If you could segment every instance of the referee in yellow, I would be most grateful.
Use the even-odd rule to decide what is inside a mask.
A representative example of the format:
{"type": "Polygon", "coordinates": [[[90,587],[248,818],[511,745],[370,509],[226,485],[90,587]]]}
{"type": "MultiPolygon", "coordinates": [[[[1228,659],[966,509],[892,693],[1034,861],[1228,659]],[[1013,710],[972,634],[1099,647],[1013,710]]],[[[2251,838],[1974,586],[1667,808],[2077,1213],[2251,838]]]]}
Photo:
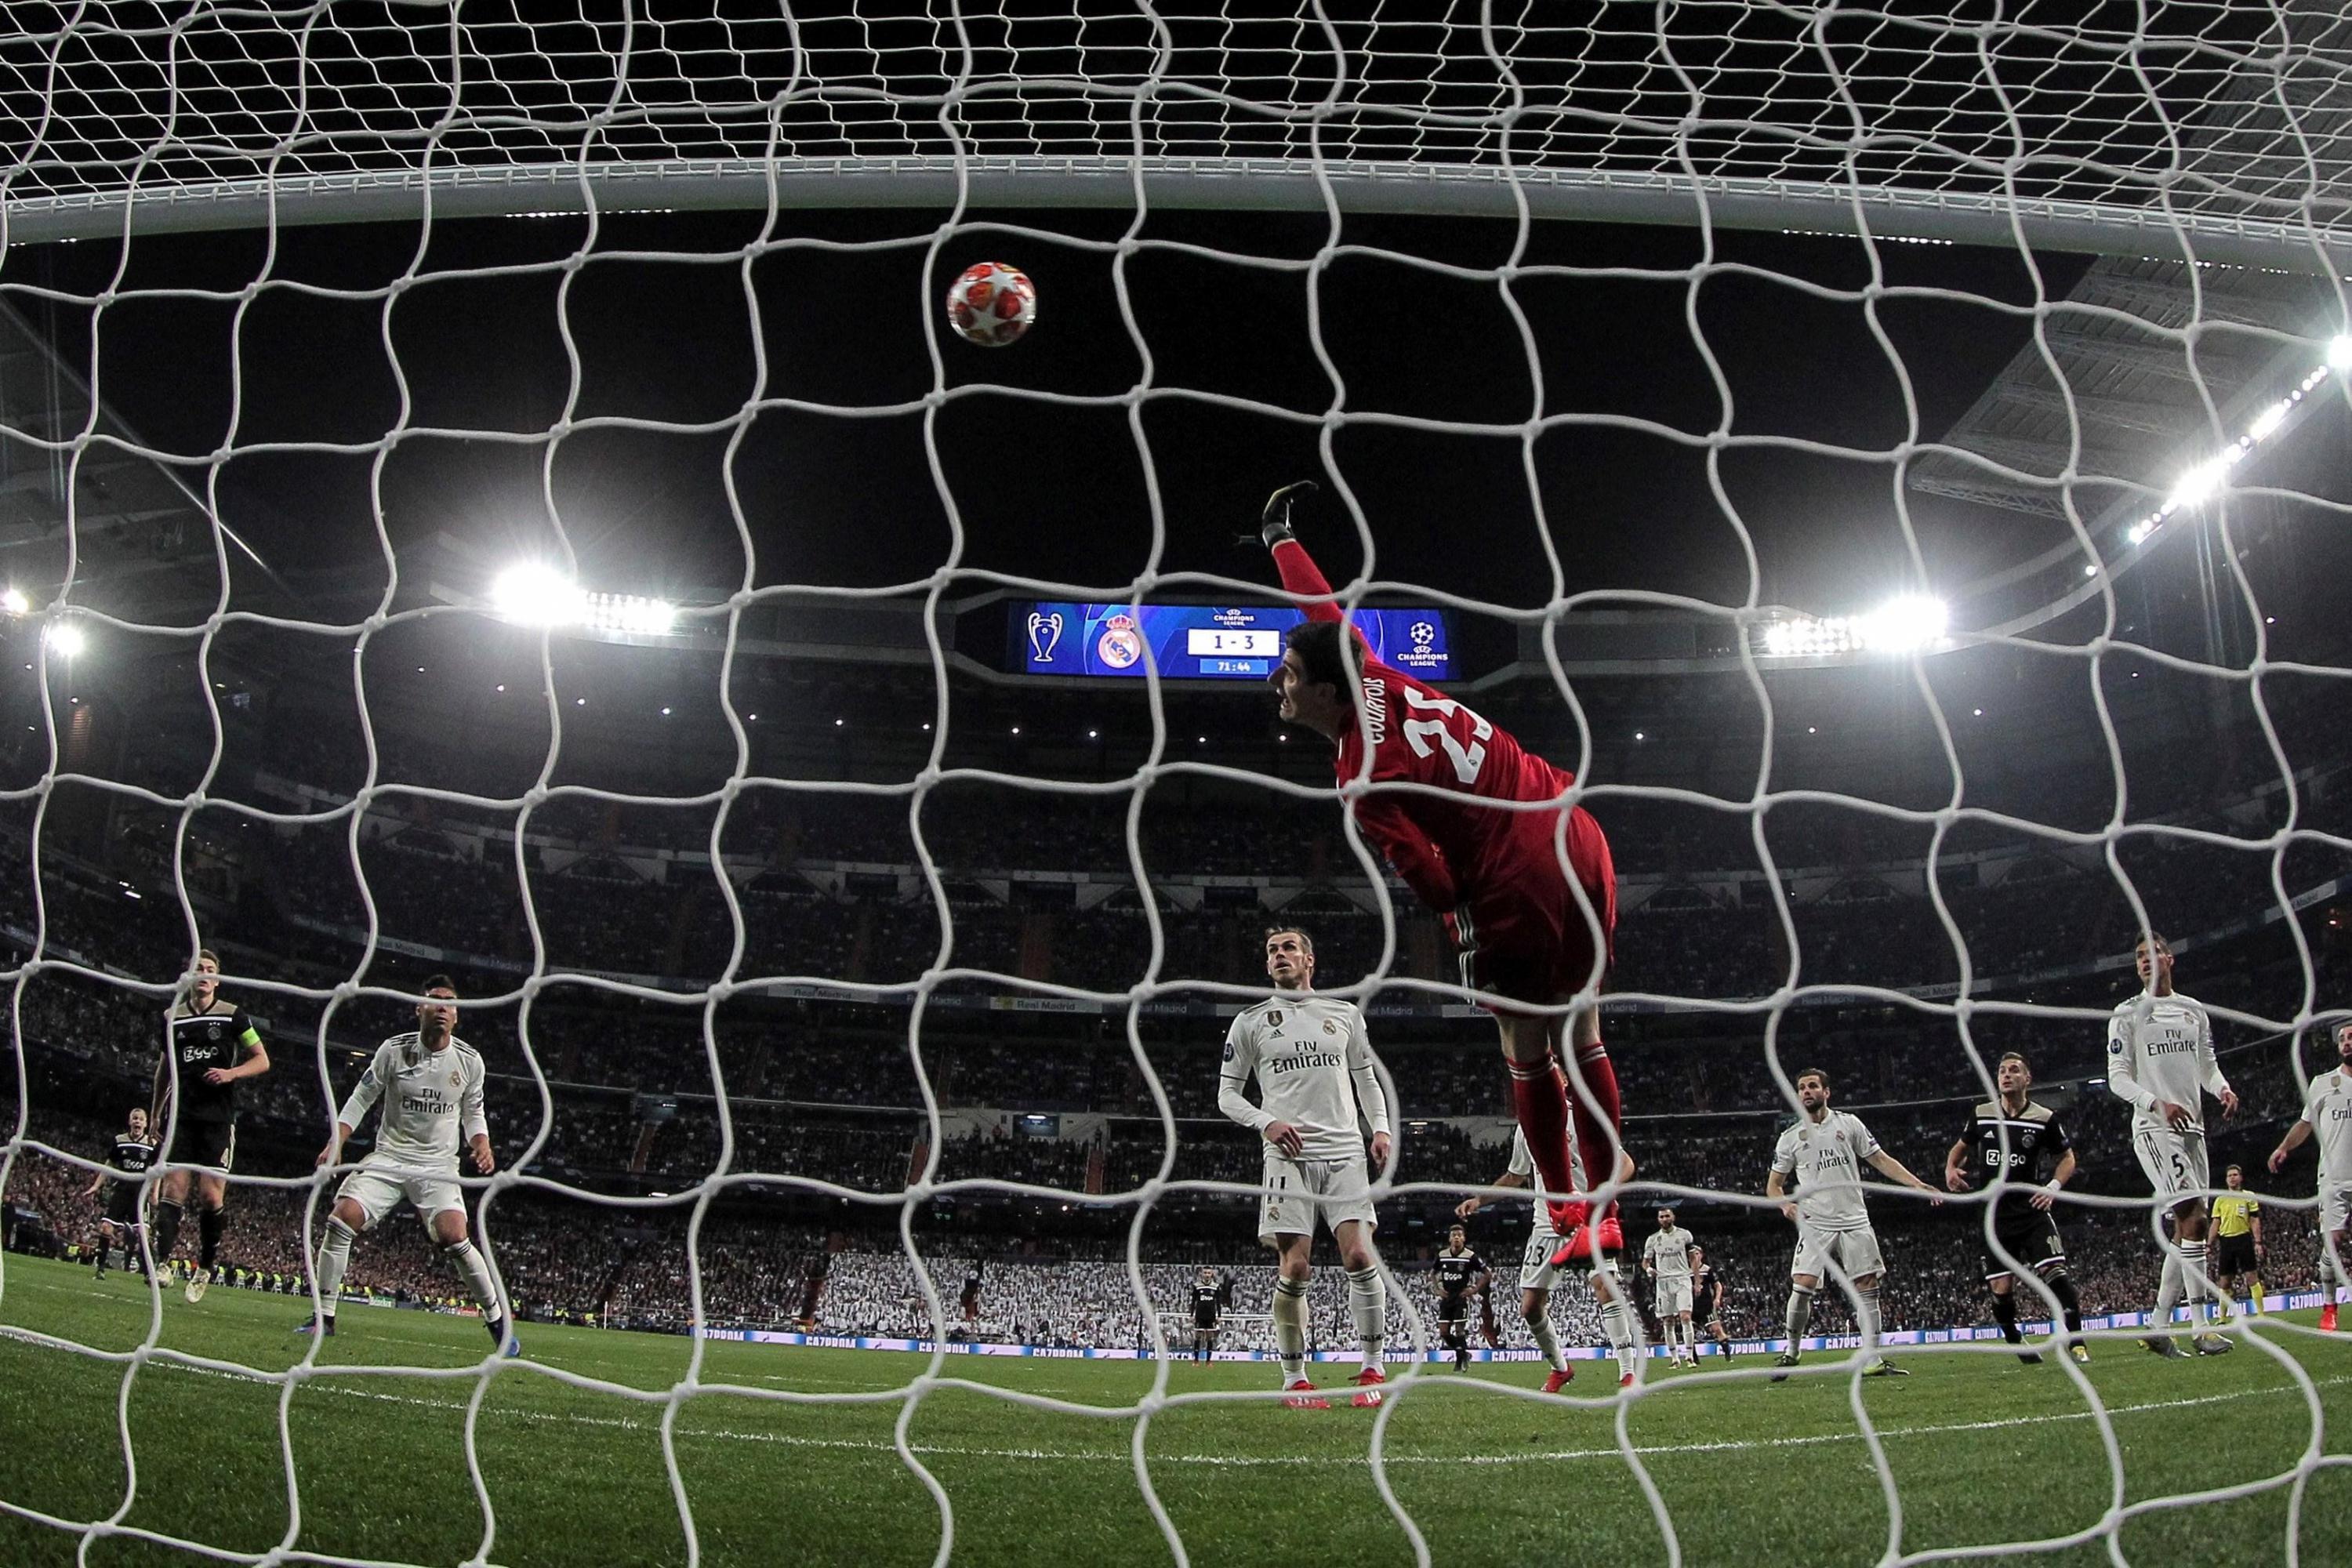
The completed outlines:
{"type": "Polygon", "coordinates": [[[2243,1169],[2233,1163],[2224,1174],[2228,1190],[2213,1197],[2210,1205],[2214,1247],[2210,1260],[2210,1272],[2225,1304],[2234,1302],[2232,1281],[2242,1274],[2247,1279],[2253,1312],[2260,1315],[2265,1310],[2260,1270],[2263,1251],[2259,1202],[2243,1191],[2243,1169]]]}

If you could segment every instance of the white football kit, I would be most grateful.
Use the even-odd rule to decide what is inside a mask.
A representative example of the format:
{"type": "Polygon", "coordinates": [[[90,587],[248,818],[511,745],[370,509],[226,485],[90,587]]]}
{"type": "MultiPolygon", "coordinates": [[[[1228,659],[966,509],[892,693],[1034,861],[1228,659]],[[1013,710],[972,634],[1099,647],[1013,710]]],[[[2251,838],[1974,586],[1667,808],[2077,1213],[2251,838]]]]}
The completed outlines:
{"type": "Polygon", "coordinates": [[[1280,1235],[1314,1235],[1318,1213],[1328,1228],[1351,1219],[1377,1228],[1360,1118],[1377,1133],[1391,1132],[1390,1115],[1360,1012],[1352,1003],[1308,992],[1285,992],[1242,1010],[1229,1028],[1220,1070],[1219,1107],[1231,1120],[1259,1131],[1276,1120],[1297,1128],[1303,1143],[1296,1160],[1265,1143],[1259,1237],[1270,1245],[1280,1235]],[[1259,1100],[1255,1106],[1243,1095],[1243,1085],[1255,1075],[1259,1100]]]}
{"type": "Polygon", "coordinates": [[[1678,1226],[1670,1230],[1655,1230],[1644,1243],[1643,1258],[1655,1282],[1655,1314],[1664,1319],[1691,1312],[1693,1276],[1688,1255],[1695,1238],[1678,1226]]]}
{"type": "MultiPolygon", "coordinates": [[[[1553,1226],[1540,1173],[1536,1169],[1524,1132],[1515,1127],[1507,1173],[1524,1178],[1534,1197],[1532,1228],[1524,1247],[1519,1284],[1523,1289],[1551,1289],[1559,1273],[1550,1260],[1565,1241],[1553,1226]]],[[[1570,1139],[1570,1173],[1579,1191],[1585,1190],[1586,1175],[1571,1129],[1570,1139]]]]}
{"type": "Polygon", "coordinates": [[[483,1096],[487,1071],[477,1051],[456,1037],[438,1051],[425,1049],[415,1030],[385,1039],[337,1114],[338,1122],[356,1130],[372,1105],[383,1100],[374,1149],[338,1188],[338,1195],[358,1202],[371,1228],[406,1196],[424,1221],[443,1211],[464,1209],[457,1155],[465,1142],[488,1131],[483,1096]]]}
{"type": "Polygon", "coordinates": [[[2208,1014],[2199,1002],[2176,993],[2160,998],[2146,992],[2113,1009],[2108,1030],[2107,1082],[2112,1093],[2134,1105],[2133,1143],[2155,1196],[2175,1202],[2200,1195],[2210,1184],[2202,1114],[2203,1097],[2209,1091],[2217,1097],[2230,1088],[2218,1067],[2208,1014]],[[2181,1105],[2192,1114],[2188,1128],[2174,1128],[2156,1108],[2161,1100],[2181,1105]]]}
{"type": "Polygon", "coordinates": [[[2301,1118],[2311,1125],[2319,1153],[2318,1193],[2321,1200],[2323,1229],[2329,1234],[2345,1228],[2352,1220],[2352,1074],[2340,1068],[2312,1079],[2301,1118]]]}
{"type": "Polygon", "coordinates": [[[1861,1163],[1881,1151],[1876,1139],[1854,1115],[1830,1109],[1819,1122],[1803,1115],[1782,1133],[1776,1145],[1771,1169],[1796,1178],[1790,1193],[1798,1209],[1798,1240],[1790,1275],[1828,1278],[1833,1270],[1851,1279],[1883,1274],[1884,1262],[1862,1190],[1861,1163]]]}

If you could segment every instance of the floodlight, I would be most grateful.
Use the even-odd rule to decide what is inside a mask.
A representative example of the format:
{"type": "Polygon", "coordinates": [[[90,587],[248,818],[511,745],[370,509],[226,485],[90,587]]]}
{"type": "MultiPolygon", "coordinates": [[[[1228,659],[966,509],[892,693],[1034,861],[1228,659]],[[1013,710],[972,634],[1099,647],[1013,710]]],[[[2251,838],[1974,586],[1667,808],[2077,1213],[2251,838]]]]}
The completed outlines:
{"type": "Polygon", "coordinates": [[[544,563],[526,563],[510,567],[499,575],[492,586],[491,604],[499,617],[525,626],[553,626],[574,623],[583,617],[583,594],[567,575],[544,563]]]}
{"type": "Polygon", "coordinates": [[[1942,601],[1925,595],[1904,595],[1855,620],[1856,642],[1864,648],[1879,651],[1909,651],[1941,639],[1948,622],[1948,608],[1942,601]]]}
{"type": "Polygon", "coordinates": [[[2266,438],[2276,431],[2286,416],[2292,405],[2290,402],[2283,400],[2273,405],[2257,416],[2249,427],[2248,434],[2252,439],[2259,441],[2266,438]]]}
{"type": "Polygon", "coordinates": [[[20,616],[29,612],[30,605],[28,597],[21,589],[11,586],[0,593],[0,610],[5,610],[7,614],[20,616]]]}
{"type": "Polygon", "coordinates": [[[2338,334],[2330,341],[2327,352],[2327,363],[2330,368],[2338,371],[2352,369],[2352,334],[2338,334]]]}
{"type": "Polygon", "coordinates": [[[2157,525],[2154,521],[2145,519],[2134,524],[2127,531],[2126,538],[2130,545],[2137,546],[2144,542],[2153,532],[2157,525]]]}
{"type": "Polygon", "coordinates": [[[2198,506],[2218,492],[2231,465],[2230,458],[2223,457],[2210,459],[2192,469],[2180,479],[2168,499],[2168,507],[2179,508],[2198,506]]]}
{"type": "Polygon", "coordinates": [[[677,616],[677,606],[667,601],[631,595],[591,593],[580,596],[579,618],[592,630],[640,635],[666,635],[674,630],[677,616]]]}
{"type": "Polygon", "coordinates": [[[87,636],[79,626],[68,622],[51,624],[44,632],[44,640],[53,654],[69,659],[77,658],[86,650],[88,644],[87,636]]]}

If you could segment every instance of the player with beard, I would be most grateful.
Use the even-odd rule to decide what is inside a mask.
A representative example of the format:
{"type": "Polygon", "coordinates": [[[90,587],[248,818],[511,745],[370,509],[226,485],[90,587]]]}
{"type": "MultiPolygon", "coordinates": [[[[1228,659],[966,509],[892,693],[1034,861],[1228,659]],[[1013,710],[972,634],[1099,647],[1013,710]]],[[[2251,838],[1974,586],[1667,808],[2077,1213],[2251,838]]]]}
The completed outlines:
{"type": "Polygon", "coordinates": [[[1286,925],[1267,931],[1265,965],[1276,994],[1240,1011],[1228,1032],[1220,1069],[1219,1108],[1228,1118],[1258,1132],[1265,1145],[1258,1237],[1278,1258],[1272,1317],[1288,1406],[1324,1407],[1305,1373],[1312,1244],[1318,1218],[1333,1236],[1347,1276],[1348,1298],[1361,1354],[1356,1405],[1377,1406],[1384,1381],[1386,1287],[1370,1238],[1377,1226],[1360,1121],[1370,1126],[1370,1163],[1386,1169],[1391,1152],[1391,1115],[1360,1012],[1349,1001],[1314,994],[1314,945],[1305,931],[1286,925]],[[1254,1075],[1259,1089],[1258,1104],[1245,1099],[1243,1087],[1254,1075]]]}

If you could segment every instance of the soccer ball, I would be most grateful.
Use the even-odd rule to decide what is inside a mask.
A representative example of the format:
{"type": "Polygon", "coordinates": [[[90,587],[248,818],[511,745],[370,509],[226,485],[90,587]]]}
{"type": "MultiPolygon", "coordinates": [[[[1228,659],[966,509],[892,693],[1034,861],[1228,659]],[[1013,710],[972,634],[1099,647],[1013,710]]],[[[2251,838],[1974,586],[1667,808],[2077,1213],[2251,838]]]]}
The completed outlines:
{"type": "Polygon", "coordinates": [[[1021,337],[1034,321],[1036,311],[1036,290],[1031,279],[1018,269],[999,262],[981,262],[966,269],[950,287],[946,300],[949,320],[956,331],[968,342],[989,348],[1006,346],[1021,337]]]}

